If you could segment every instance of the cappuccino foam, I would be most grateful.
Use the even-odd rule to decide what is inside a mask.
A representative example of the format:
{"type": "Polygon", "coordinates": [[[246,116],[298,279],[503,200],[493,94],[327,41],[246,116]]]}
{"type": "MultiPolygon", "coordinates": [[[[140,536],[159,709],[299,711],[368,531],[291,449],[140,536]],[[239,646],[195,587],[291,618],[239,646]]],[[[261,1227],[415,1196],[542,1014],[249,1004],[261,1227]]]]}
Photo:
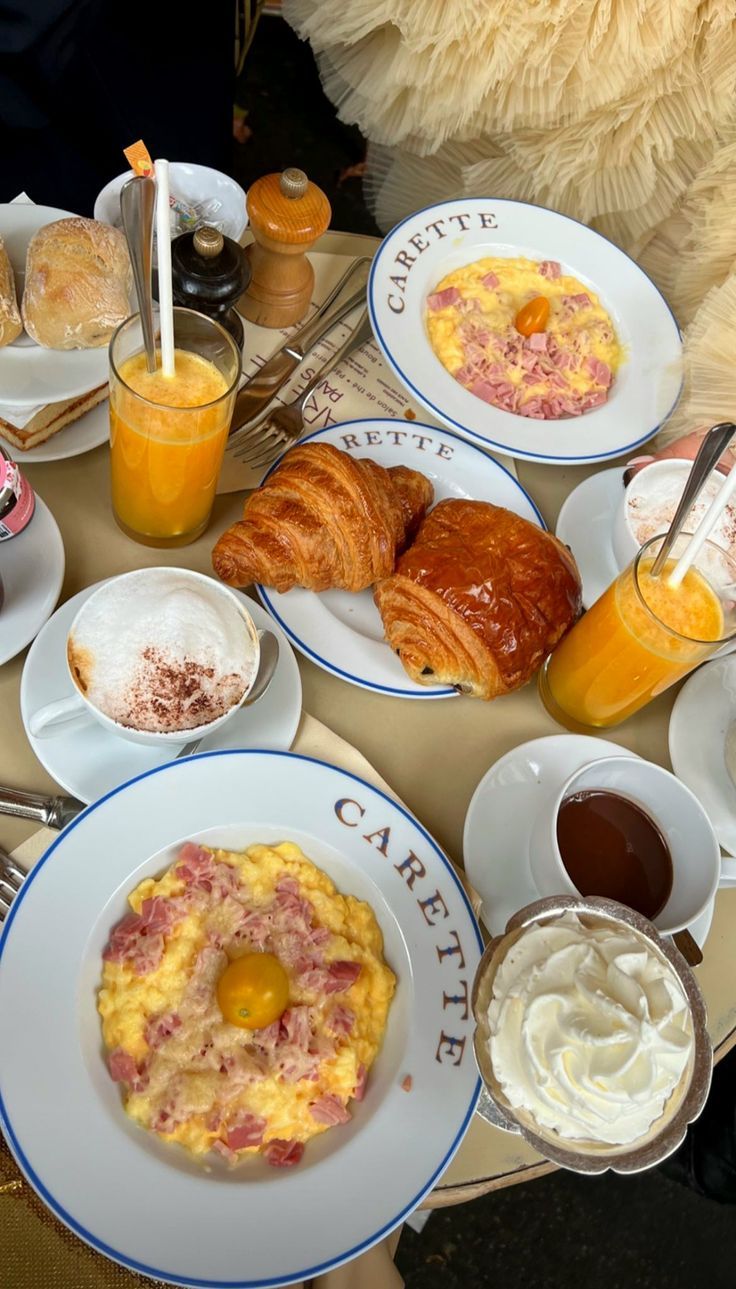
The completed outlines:
{"type": "MultiPolygon", "coordinates": [[[[667,532],[690,473],[691,463],[674,459],[667,467],[662,466],[650,473],[645,467],[635,476],[629,489],[627,503],[629,525],[638,544],[642,545],[651,538],[667,532]]],[[[725,475],[713,472],[708,478],[686,521],[685,532],[694,532],[725,480],[725,475]]],[[[711,541],[736,557],[736,506],[728,504],[711,534],[711,541]]]]}
{"type": "Polygon", "coordinates": [[[148,570],[114,581],[96,593],[82,610],[67,644],[70,669],[79,688],[95,707],[113,721],[136,730],[160,733],[184,732],[216,720],[238,703],[253,681],[257,658],[256,645],[246,622],[234,603],[217,588],[173,570],[148,570]]]}

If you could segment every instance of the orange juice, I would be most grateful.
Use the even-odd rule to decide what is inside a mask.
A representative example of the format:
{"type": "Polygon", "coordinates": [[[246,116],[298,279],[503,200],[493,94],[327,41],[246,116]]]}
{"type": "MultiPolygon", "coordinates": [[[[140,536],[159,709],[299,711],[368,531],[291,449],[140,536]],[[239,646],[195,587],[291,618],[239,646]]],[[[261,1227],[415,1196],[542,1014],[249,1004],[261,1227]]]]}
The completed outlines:
{"type": "Polygon", "coordinates": [[[214,363],[192,351],[175,349],[175,376],[165,377],[159,365],[154,373],[147,373],[145,354],[137,353],[123,361],[118,370],[119,381],[111,381],[110,401],[112,498],[114,511],[122,527],[137,537],[154,542],[191,540],[204,530],[210,513],[232,412],[232,400],[226,397],[229,383],[214,363]]]}
{"type": "Polygon", "coordinates": [[[671,560],[656,579],[651,576],[652,558],[625,571],[596,602],[555,650],[540,678],[540,693],[550,713],[569,728],[612,725],[622,721],[685,675],[710,654],[727,633],[720,599],[701,572],[692,567],[677,588],[669,587],[668,574],[675,565],[671,560]]]}

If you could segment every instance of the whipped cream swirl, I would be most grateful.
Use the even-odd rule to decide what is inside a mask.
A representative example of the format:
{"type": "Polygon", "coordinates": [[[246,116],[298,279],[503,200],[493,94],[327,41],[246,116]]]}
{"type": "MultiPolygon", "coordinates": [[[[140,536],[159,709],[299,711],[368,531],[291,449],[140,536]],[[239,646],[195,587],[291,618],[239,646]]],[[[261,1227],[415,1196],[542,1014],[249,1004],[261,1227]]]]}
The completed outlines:
{"type": "Polygon", "coordinates": [[[541,1129],[552,1129],[564,1139],[626,1145],[644,1137],[653,1123],[659,1119],[689,1064],[694,1045],[693,1025],[688,1002],[676,973],[636,931],[602,923],[586,925],[572,912],[552,922],[530,925],[507,952],[496,973],[489,1014],[490,1054],[494,1072],[511,1106],[526,1111],[541,1129]]]}

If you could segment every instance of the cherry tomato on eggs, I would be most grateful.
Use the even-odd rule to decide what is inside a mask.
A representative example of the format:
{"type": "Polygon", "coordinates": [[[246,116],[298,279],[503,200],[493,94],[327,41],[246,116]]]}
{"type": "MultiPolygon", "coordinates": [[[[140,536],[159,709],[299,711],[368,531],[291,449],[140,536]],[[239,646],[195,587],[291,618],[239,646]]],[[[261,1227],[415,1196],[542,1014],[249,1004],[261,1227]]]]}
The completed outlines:
{"type": "Polygon", "coordinates": [[[549,300],[541,295],[530,300],[520,310],[515,319],[516,330],[525,337],[545,330],[549,317],[550,309],[549,300]]]}
{"type": "Polygon", "coordinates": [[[224,1019],[233,1025],[252,1030],[263,1028],[280,1018],[288,1005],[289,995],[289,982],[287,974],[277,957],[271,953],[249,953],[231,961],[220,976],[216,990],[218,1003],[224,1019]]]}

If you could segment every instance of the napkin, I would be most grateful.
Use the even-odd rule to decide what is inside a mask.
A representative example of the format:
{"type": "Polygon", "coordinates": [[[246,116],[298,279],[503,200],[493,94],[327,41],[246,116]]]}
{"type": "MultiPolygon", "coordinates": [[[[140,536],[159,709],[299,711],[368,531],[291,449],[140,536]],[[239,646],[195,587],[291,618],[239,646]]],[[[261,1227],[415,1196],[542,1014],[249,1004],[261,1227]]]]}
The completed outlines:
{"type": "MultiPolygon", "coordinates": [[[[14,1289],[47,1289],[49,1284],[70,1285],[80,1289],[145,1289],[154,1284],[164,1286],[109,1262],[72,1235],[47,1211],[19,1174],[14,1162],[0,1135],[0,1264],[14,1289]]],[[[352,1262],[303,1284],[300,1289],[400,1289],[404,1282],[392,1261],[401,1231],[397,1231],[352,1262]]],[[[360,752],[309,714],[304,712],[292,750],[310,757],[325,760],[363,778],[400,803],[400,799],[360,752]]],[[[27,873],[58,835],[53,829],[41,828],[13,851],[13,857],[27,873]]]]}

